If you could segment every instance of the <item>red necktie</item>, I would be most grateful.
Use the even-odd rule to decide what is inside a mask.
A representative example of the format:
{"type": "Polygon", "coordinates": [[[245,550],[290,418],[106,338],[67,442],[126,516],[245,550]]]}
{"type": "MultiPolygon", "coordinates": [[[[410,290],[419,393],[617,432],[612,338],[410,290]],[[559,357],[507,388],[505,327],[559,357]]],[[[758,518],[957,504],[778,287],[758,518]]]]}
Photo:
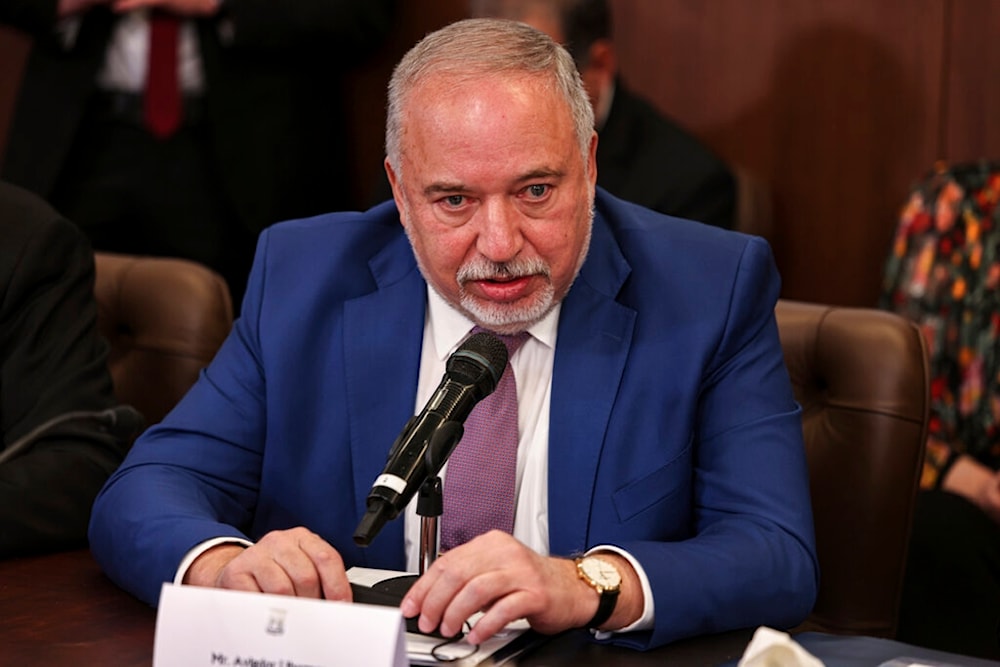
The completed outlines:
{"type": "MultiPolygon", "coordinates": [[[[441,527],[441,547],[443,552],[492,529],[500,529],[512,534],[514,521],[518,436],[517,387],[509,361],[495,391],[477,404],[466,421],[463,437],[449,459],[445,476],[443,498],[444,502],[441,527]]],[[[531,334],[524,332],[513,336],[499,336],[507,346],[509,360],[531,334]]]]}
{"type": "Polygon", "coordinates": [[[179,20],[175,15],[155,10],[150,13],[149,26],[150,30],[147,78],[144,102],[144,112],[146,124],[151,133],[160,138],[167,138],[179,127],[182,113],[181,99],[177,67],[179,20]]]}

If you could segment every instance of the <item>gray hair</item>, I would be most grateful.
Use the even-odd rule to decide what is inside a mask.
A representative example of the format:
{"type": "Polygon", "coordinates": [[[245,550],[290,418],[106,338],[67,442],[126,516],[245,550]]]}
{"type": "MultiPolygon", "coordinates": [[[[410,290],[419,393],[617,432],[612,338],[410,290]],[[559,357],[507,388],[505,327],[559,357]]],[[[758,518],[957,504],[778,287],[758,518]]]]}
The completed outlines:
{"type": "Polygon", "coordinates": [[[589,149],[594,129],[593,110],[573,60],[566,50],[543,33],[522,23],[499,19],[465,19],[451,24],[426,36],[407,53],[395,68],[389,86],[385,146],[387,157],[397,174],[401,173],[400,153],[403,131],[403,112],[408,97],[420,83],[437,74],[448,74],[470,79],[489,74],[512,73],[549,76],[554,87],[566,101],[571,111],[584,164],[588,165],[589,149]]]}

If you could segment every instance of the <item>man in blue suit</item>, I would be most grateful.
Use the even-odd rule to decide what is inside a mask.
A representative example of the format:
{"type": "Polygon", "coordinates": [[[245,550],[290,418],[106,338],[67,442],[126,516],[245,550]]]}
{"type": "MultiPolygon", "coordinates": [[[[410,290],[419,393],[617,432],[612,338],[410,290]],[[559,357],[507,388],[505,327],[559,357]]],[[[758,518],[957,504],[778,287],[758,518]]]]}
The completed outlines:
{"type": "Polygon", "coordinates": [[[363,213],[335,214],[280,224],[262,233],[241,317],[210,367],[174,412],[140,439],[95,504],[90,534],[94,555],[115,582],[155,605],[163,581],[349,600],[346,566],[417,570],[419,523],[411,507],[363,549],[351,540],[372,485],[400,428],[430,397],[450,355],[477,325],[499,334],[530,333],[511,361],[518,388],[517,510],[511,532],[489,531],[443,553],[411,588],[401,605],[403,614],[450,636],[475,611],[486,610],[467,638],[478,643],[518,617],[545,634],[582,626],[623,645],[644,648],[699,634],[757,625],[792,626],[806,617],[816,597],[817,572],[800,416],[786,373],[773,312],[780,281],[764,240],[656,214],[596,189],[594,115],[570,56],[547,36],[520,23],[469,19],[430,34],[403,58],[390,82],[386,166],[395,199],[363,213]]]}

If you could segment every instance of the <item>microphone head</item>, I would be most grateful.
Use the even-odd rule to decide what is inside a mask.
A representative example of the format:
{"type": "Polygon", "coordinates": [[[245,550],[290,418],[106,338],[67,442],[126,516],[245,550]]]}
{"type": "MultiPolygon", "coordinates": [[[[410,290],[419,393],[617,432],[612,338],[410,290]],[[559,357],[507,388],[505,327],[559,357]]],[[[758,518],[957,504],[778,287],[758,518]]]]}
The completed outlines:
{"type": "Polygon", "coordinates": [[[486,332],[478,332],[469,337],[449,359],[446,366],[447,373],[470,384],[474,384],[481,393],[480,400],[494,391],[506,367],[508,359],[507,347],[499,337],[486,332]]]}
{"type": "Polygon", "coordinates": [[[128,439],[137,435],[145,428],[146,424],[145,419],[141,412],[132,406],[127,404],[122,404],[113,408],[108,411],[109,418],[108,429],[117,437],[123,439],[128,439]]]}

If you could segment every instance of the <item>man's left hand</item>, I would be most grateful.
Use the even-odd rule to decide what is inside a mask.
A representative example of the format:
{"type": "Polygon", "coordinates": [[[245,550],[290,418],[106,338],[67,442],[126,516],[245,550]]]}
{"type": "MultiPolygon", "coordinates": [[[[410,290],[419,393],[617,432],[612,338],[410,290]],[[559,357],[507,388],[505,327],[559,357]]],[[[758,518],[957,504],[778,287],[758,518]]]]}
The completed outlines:
{"type": "MultiPolygon", "coordinates": [[[[438,629],[445,637],[457,634],[471,615],[482,610],[484,614],[467,635],[467,641],[480,644],[513,621],[523,618],[538,632],[549,634],[584,626],[595,614],[599,600],[597,592],[578,577],[575,563],[570,559],[540,556],[505,532],[491,531],[441,555],[414,584],[400,605],[404,617],[419,616],[419,628],[426,633],[438,629]]],[[[626,559],[611,553],[602,553],[601,557],[613,563],[622,574],[623,582],[615,612],[604,628],[620,628],[636,620],[642,612],[642,595],[638,577],[626,559]]]]}

